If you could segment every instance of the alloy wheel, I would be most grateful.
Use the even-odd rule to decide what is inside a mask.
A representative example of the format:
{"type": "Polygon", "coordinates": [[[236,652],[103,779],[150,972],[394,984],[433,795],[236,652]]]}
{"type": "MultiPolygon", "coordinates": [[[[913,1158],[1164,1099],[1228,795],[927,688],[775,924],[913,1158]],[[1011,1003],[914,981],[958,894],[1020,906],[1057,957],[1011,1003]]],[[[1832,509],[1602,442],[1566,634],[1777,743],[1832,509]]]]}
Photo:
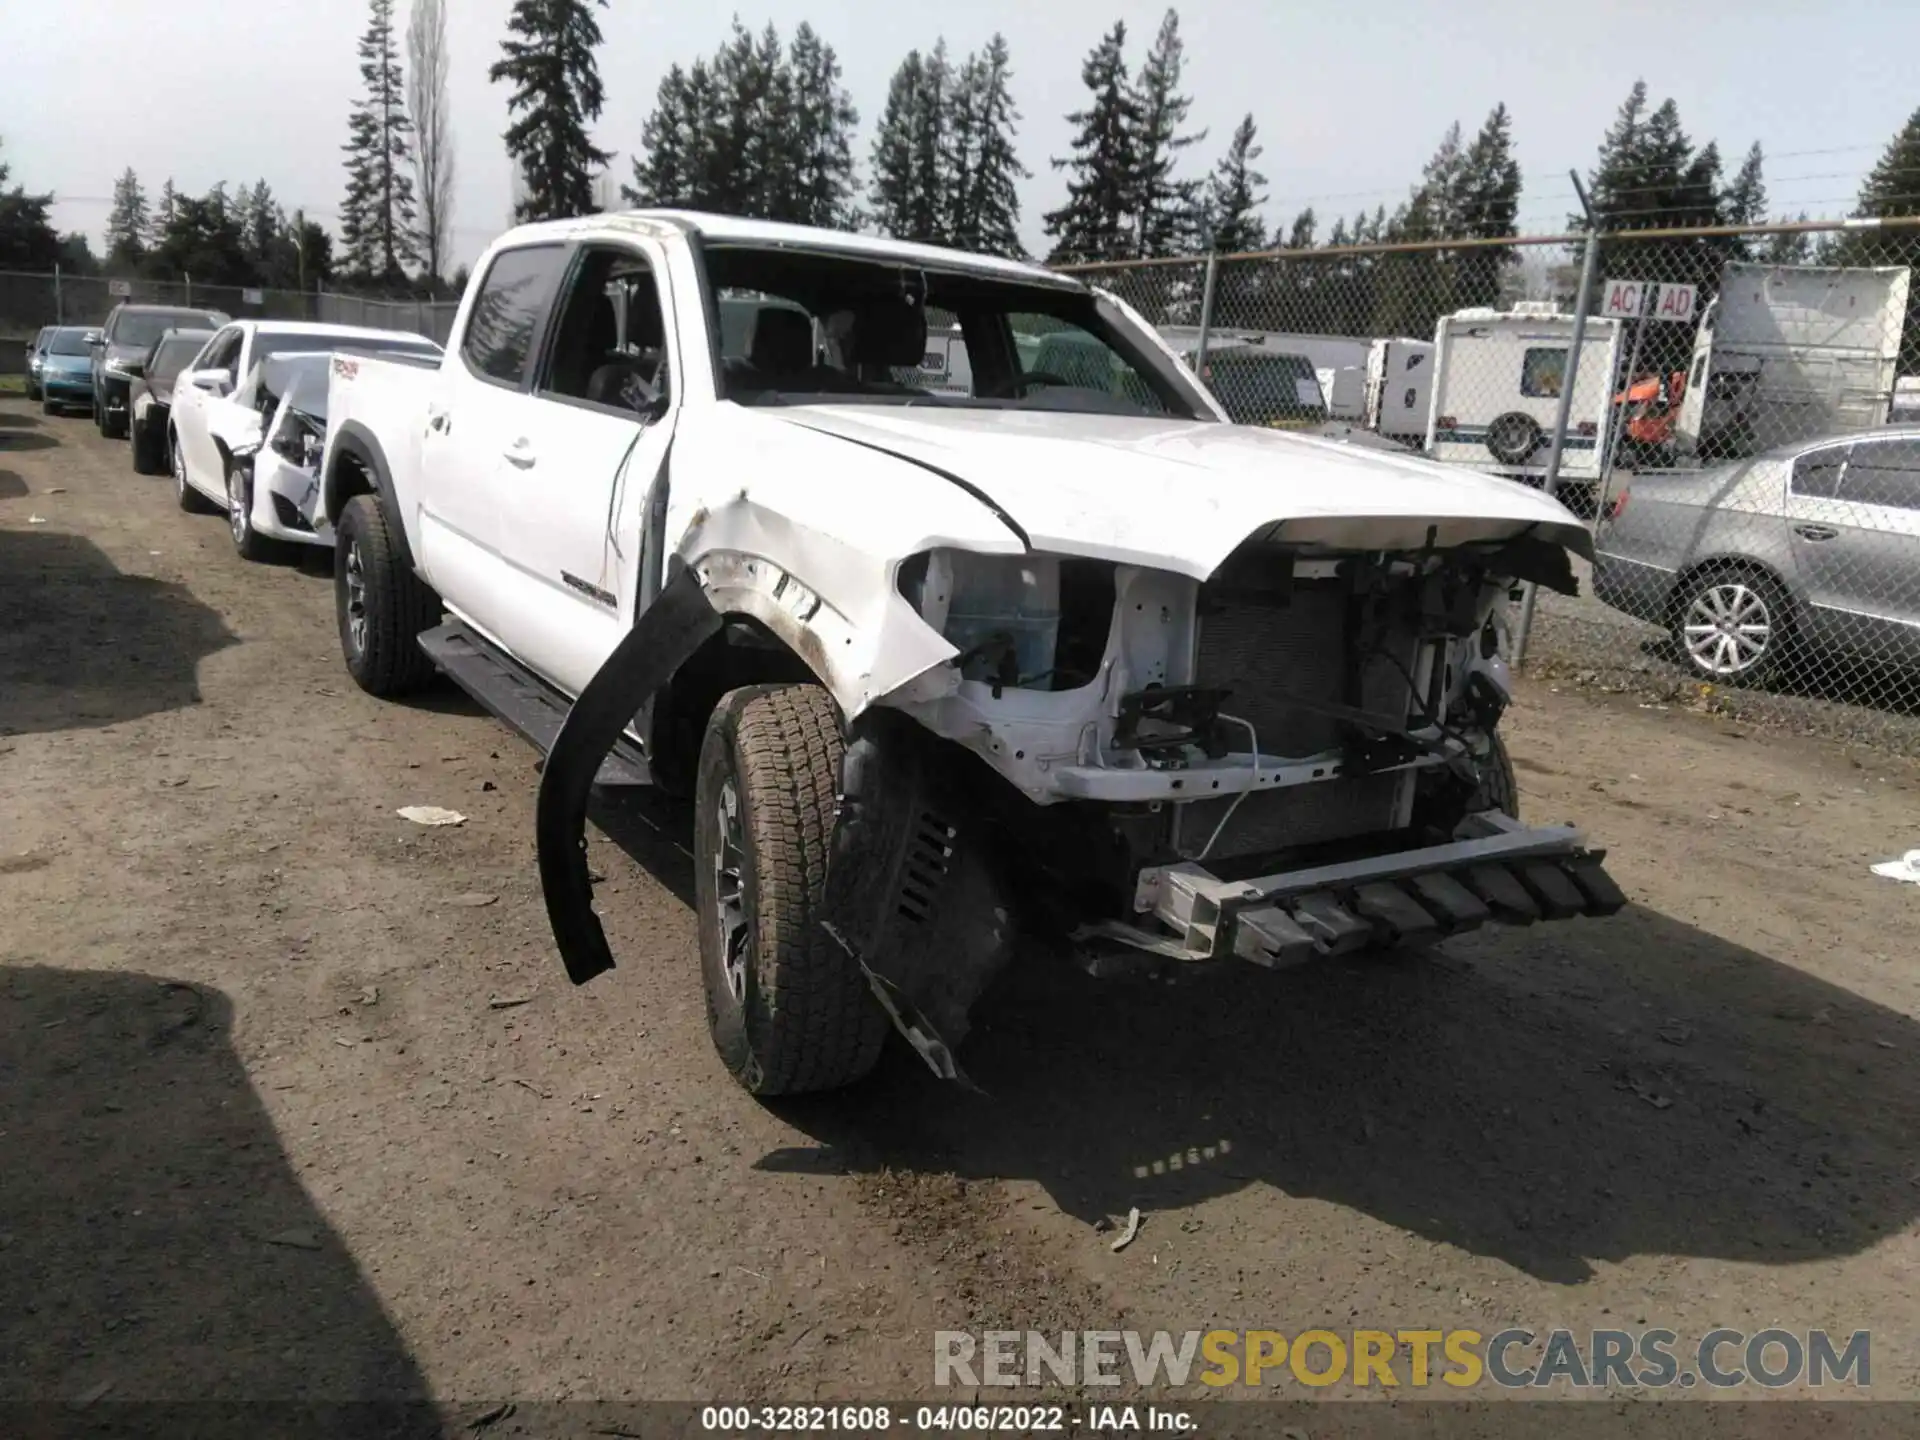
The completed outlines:
{"type": "Polygon", "coordinates": [[[716,804],[716,843],[713,862],[715,874],[715,917],[724,948],[724,970],[728,991],[736,1003],[745,1003],[751,929],[746,896],[744,828],[737,788],[731,776],[723,782],[716,804]]]}
{"type": "Polygon", "coordinates": [[[1765,595],[1741,579],[1725,577],[1702,589],[1689,604],[1682,626],[1683,640],[1693,666],[1707,674],[1731,678],[1752,671],[1765,657],[1773,640],[1774,622],[1765,595]]]}
{"type": "Polygon", "coordinates": [[[349,542],[342,569],[346,598],[346,607],[349,638],[355,655],[365,654],[368,629],[365,570],[358,538],[349,542]]]}

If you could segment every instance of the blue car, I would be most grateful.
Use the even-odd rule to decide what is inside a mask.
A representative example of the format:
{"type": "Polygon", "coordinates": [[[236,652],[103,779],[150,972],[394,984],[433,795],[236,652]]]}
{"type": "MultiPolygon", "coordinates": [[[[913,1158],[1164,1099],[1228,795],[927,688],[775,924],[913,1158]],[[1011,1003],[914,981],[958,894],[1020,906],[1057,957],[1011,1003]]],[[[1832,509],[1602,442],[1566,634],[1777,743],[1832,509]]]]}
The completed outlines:
{"type": "Polygon", "coordinates": [[[26,350],[27,368],[26,391],[28,401],[37,401],[41,399],[39,379],[43,365],[43,352],[58,326],[45,326],[40,329],[26,350]]]}
{"type": "Polygon", "coordinates": [[[52,416],[65,407],[83,408],[91,412],[93,405],[92,349],[99,331],[91,327],[62,327],[55,330],[42,351],[38,383],[44,412],[52,416]]]}

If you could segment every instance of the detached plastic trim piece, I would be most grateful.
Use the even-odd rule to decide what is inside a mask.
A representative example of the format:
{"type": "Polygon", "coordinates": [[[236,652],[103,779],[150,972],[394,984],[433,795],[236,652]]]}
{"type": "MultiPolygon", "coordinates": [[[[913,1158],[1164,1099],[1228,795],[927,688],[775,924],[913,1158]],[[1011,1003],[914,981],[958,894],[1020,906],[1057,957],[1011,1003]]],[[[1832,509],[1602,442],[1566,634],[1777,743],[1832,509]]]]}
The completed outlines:
{"type": "Polygon", "coordinates": [[[545,763],[538,796],[535,827],[539,872],[550,925],[569,979],[578,986],[616,966],[594,907],[584,834],[591,791],[600,766],[638,710],[704,644],[721,630],[723,623],[691,569],[682,569],[640,616],[570,709],[545,763]]]}

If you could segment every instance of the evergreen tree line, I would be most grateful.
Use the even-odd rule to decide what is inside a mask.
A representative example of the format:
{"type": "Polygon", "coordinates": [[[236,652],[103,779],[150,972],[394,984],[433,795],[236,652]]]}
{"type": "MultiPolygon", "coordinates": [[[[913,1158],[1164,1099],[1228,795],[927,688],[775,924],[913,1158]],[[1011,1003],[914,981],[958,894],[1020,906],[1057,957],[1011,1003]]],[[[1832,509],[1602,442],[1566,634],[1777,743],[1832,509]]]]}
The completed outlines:
{"type": "MultiPolygon", "coordinates": [[[[1042,218],[1049,262],[1114,261],[1190,253],[1329,248],[1345,252],[1309,266],[1226,267],[1225,313],[1284,296],[1301,326],[1422,332],[1427,311],[1490,301],[1502,294],[1516,251],[1496,242],[1515,233],[1522,191],[1509,110],[1497,104],[1472,136],[1451,125],[1403,201],[1332,221],[1307,208],[1270,230],[1256,118],[1244,115],[1207,169],[1193,158],[1210,137],[1190,126],[1179,15],[1170,9],[1136,66],[1125,23],[1115,23],[1084,58],[1068,153],[1049,160],[1068,182],[1065,202],[1042,218]],[[1366,249],[1424,243],[1430,250],[1366,249]]],[[[1011,54],[1003,36],[957,60],[942,39],[908,54],[894,73],[863,167],[855,162],[858,116],[833,48],[805,22],[786,40],[771,25],[756,35],[738,21],[714,55],[669,67],[644,126],[623,199],[854,229],[1019,255],[1022,180],[1011,54]]],[[[337,232],[284,212],[263,183],[187,197],[168,184],[153,203],[131,170],[116,185],[107,259],[117,269],[237,284],[353,283],[431,289],[445,268],[453,169],[444,105],[447,0],[411,0],[403,66],[392,0],[372,0],[358,45],[362,90],[350,108],[337,232]]],[[[489,79],[510,86],[505,144],[516,165],[516,219],[552,218],[595,210],[611,155],[591,139],[606,99],[596,60],[604,0],[516,0],[489,79]]],[[[1693,142],[1672,98],[1655,105],[1637,82],[1601,142],[1587,192],[1604,229],[1756,224],[1769,214],[1762,152],[1756,142],[1730,170],[1716,141],[1693,142]]],[[[1893,235],[1847,234],[1817,244],[1802,236],[1700,238],[1680,263],[1706,279],[1728,258],[1864,261],[1900,242],[1893,235]]],[[[56,236],[46,218],[51,199],[0,186],[0,264],[84,267],[91,259],[81,238],[56,236]]],[[[1920,110],[1914,113],[1861,186],[1858,217],[1920,214],[1920,110]]]]}

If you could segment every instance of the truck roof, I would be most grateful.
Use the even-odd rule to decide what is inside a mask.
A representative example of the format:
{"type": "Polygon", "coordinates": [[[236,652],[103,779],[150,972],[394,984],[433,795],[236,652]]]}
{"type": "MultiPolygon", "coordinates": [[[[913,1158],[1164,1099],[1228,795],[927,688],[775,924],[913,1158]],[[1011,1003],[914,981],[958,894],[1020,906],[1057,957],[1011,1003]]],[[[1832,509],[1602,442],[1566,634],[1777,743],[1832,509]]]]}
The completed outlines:
{"type": "Polygon", "coordinates": [[[939,246],[830,229],[687,210],[637,209],[518,226],[499,237],[492,248],[543,240],[585,238],[595,234],[622,233],[659,238],[669,234],[695,234],[713,241],[793,247],[989,275],[1062,289],[1086,290],[1082,281],[1029,262],[987,256],[939,246]]]}

